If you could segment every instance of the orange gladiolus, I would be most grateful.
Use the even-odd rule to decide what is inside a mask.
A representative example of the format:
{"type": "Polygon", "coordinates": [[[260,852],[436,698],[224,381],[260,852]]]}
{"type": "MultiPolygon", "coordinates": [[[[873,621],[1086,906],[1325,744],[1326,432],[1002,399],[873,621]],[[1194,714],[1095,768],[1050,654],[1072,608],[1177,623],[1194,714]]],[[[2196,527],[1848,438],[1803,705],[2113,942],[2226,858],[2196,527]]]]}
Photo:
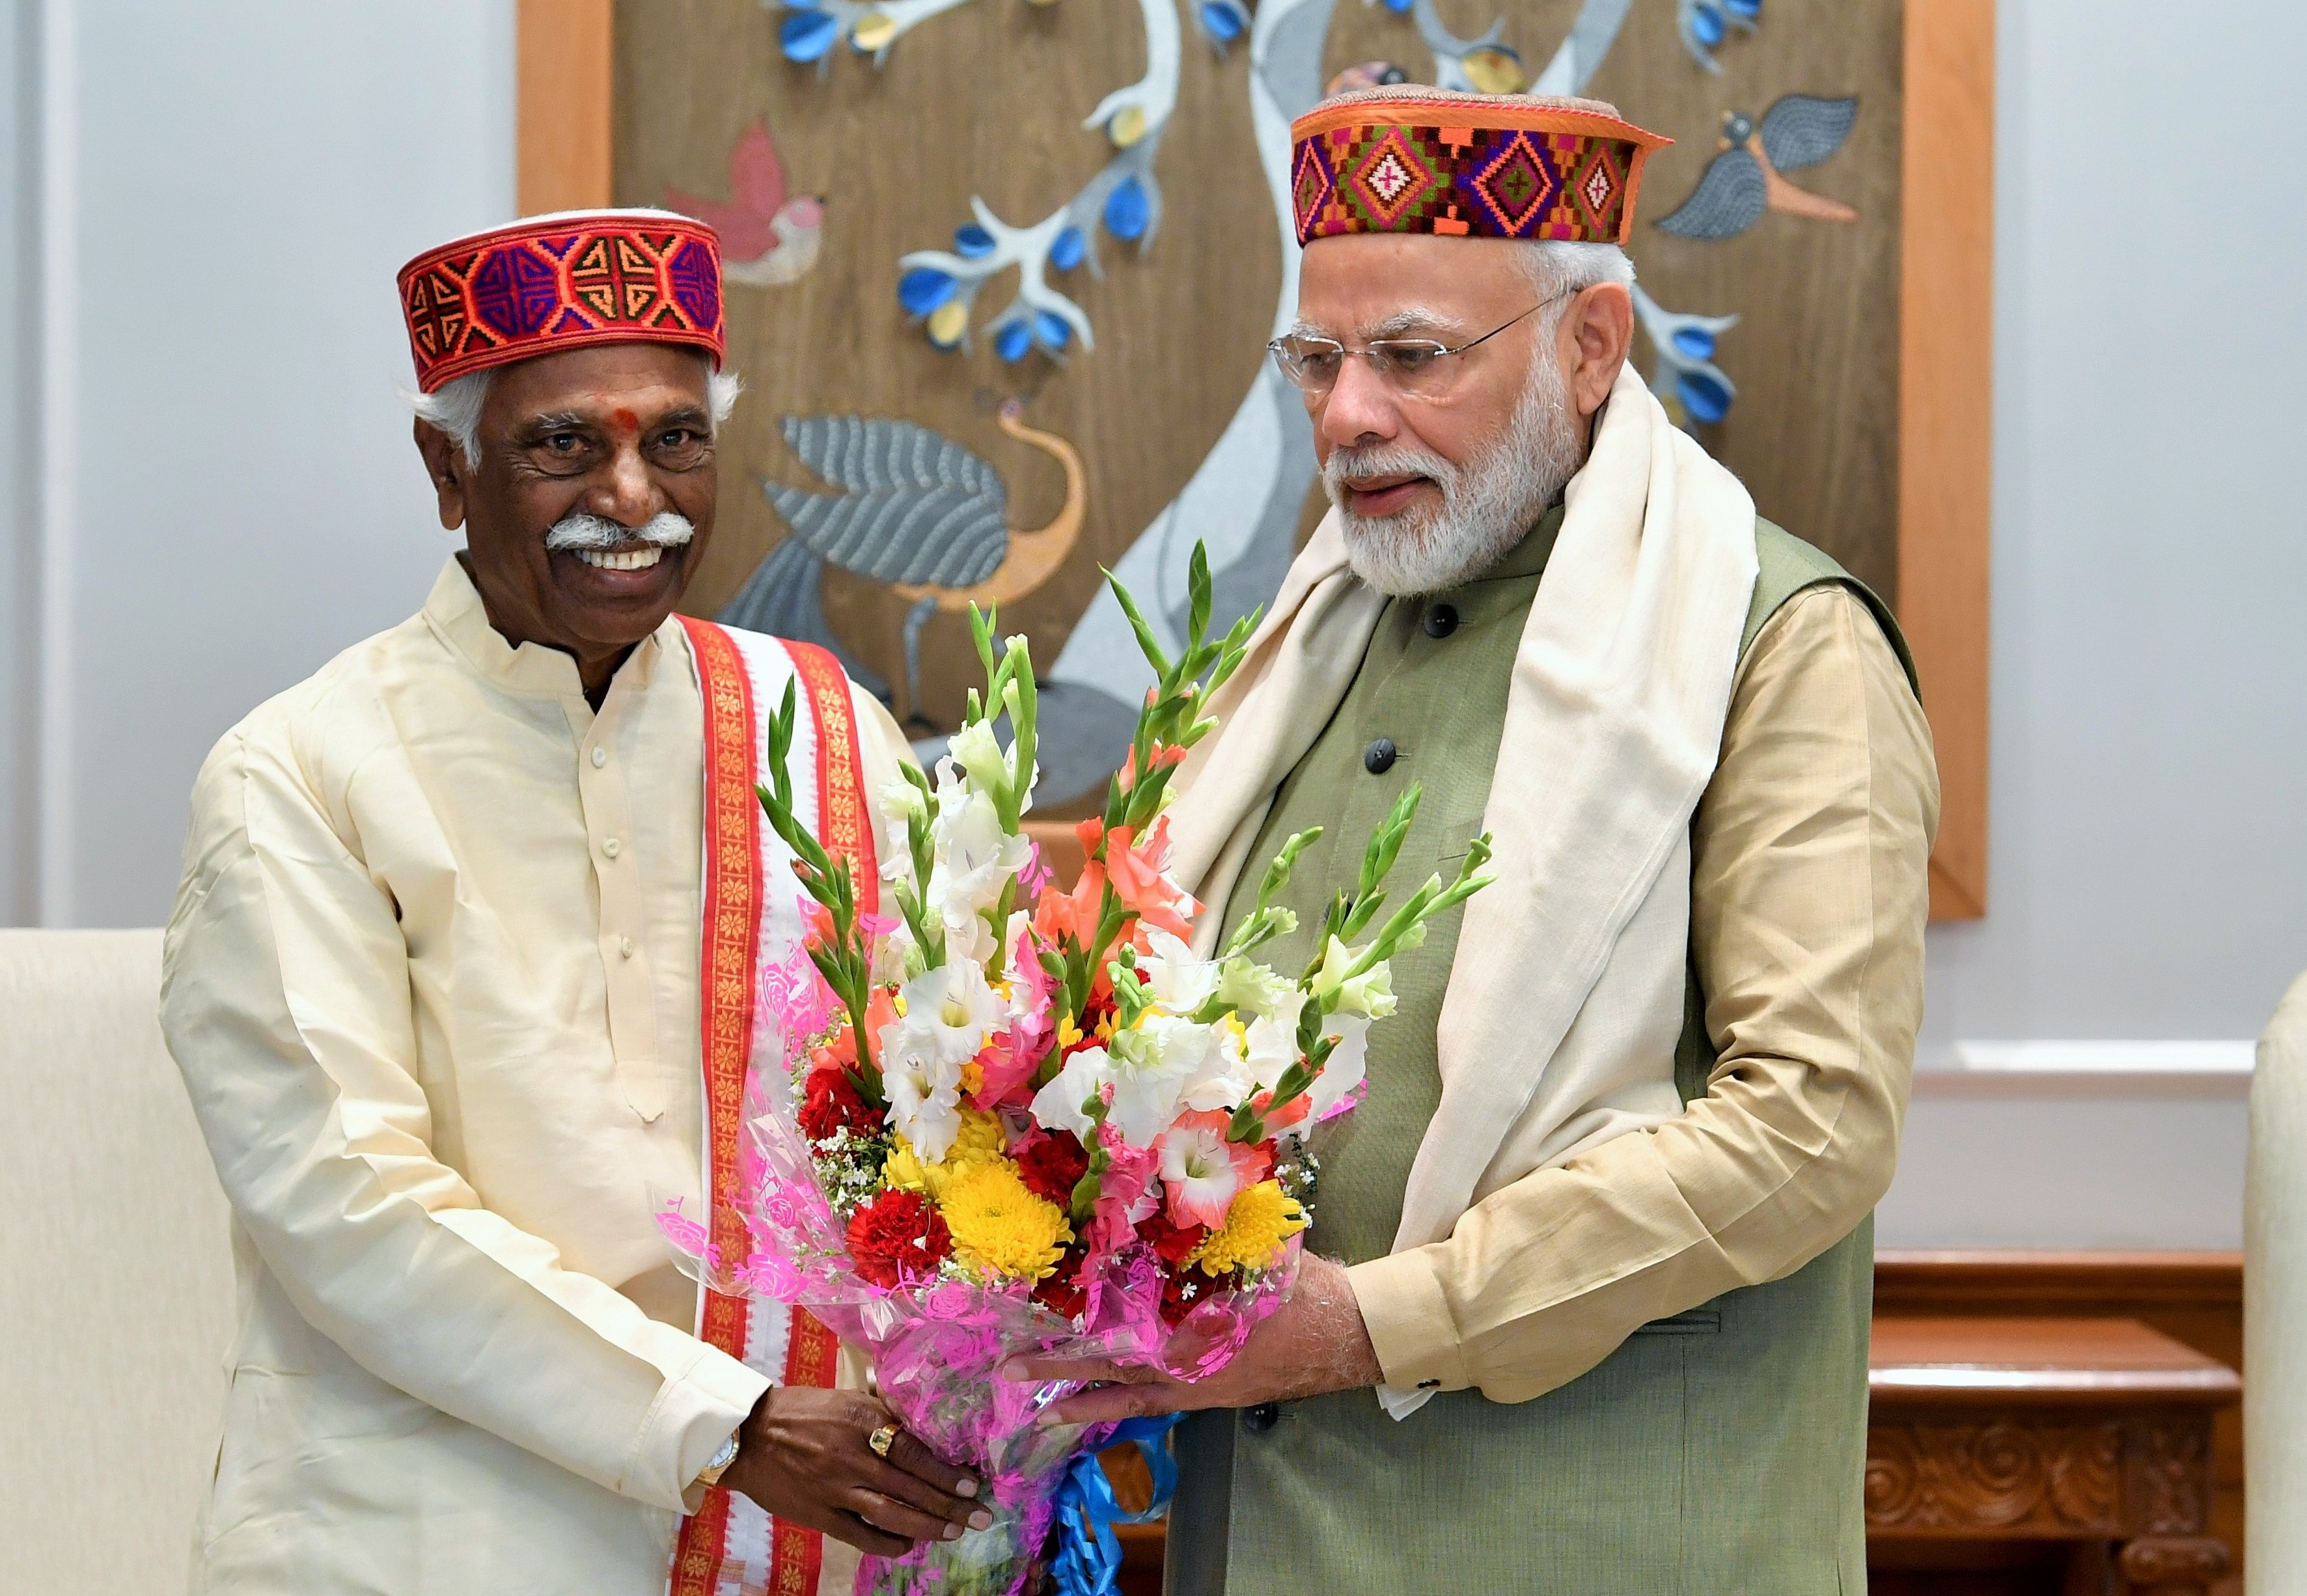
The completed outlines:
{"type": "Polygon", "coordinates": [[[1193,936],[1188,918],[1202,906],[1162,874],[1170,854],[1167,816],[1162,816],[1147,828],[1143,843],[1135,845],[1130,827],[1116,827],[1107,837],[1106,868],[1117,896],[1148,926],[1164,931],[1187,941],[1193,936]]]}

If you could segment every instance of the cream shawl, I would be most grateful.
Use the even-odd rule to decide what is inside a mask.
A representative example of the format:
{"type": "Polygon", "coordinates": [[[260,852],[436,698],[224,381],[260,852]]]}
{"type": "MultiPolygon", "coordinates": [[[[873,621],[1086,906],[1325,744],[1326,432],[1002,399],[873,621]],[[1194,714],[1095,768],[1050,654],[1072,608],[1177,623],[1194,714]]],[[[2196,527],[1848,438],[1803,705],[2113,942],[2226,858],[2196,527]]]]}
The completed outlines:
{"type": "MultiPolygon", "coordinates": [[[[1567,486],[1565,517],[1521,639],[1485,824],[1495,838],[1494,885],[1470,901],[1438,1025],[1442,1095],[1410,1173],[1394,1252],[1445,1239],[1467,1207],[1505,1185],[1613,1137],[1679,1114],[1673,1056],[1684,1017],[1692,813],[1716,763],[1757,566],[1753,501],[1735,477],[1678,430],[1630,365],[1617,377],[1586,464],[1567,486]]],[[[1175,876],[1214,906],[1228,900],[1280,783],[1309,749],[1351,684],[1385,600],[1351,576],[1334,511],[1292,565],[1240,671],[1211,701],[1222,726],[1193,751],[1173,820],[1175,876]]],[[[1381,1392],[1400,1417],[1421,1397],[1381,1392]]],[[[1200,928],[1205,952],[1218,936],[1214,913],[1200,928]]]]}

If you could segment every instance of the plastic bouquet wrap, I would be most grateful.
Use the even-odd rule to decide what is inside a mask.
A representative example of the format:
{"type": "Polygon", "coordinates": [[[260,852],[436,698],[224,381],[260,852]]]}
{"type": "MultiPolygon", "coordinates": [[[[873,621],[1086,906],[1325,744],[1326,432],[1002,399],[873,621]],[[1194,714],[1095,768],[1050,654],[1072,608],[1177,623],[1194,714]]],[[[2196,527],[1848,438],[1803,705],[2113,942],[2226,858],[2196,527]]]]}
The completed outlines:
{"type": "Polygon", "coordinates": [[[1169,780],[1210,726],[1199,707],[1241,661],[1256,617],[1210,641],[1207,562],[1195,552],[1186,651],[1168,659],[1124,589],[1114,588],[1157,676],[1101,815],[1077,827],[1088,860],[1076,883],[1060,889],[1022,829],[1034,776],[1036,683],[1024,639],[997,646],[991,615],[971,616],[987,682],[931,777],[913,769],[877,796],[888,845],[872,914],[848,870],[794,822],[785,764],[795,712],[791,693],[771,725],[768,819],[795,855],[810,930],[803,963],[761,972],[763,1009],[783,1034],[783,1069],[758,1066],[747,1101],[737,1198],[751,1237],[747,1258],[713,1257],[676,1212],[662,1216],[668,1236],[692,1245],[691,1270],[715,1290],[798,1303],[874,1359],[880,1391],[906,1427],[953,1463],[980,1472],[993,1526],[864,1566],[860,1591],[969,1596],[1025,1591],[1038,1563],[1071,1596],[1111,1590],[1119,1558],[1098,1449],[1161,1428],[1035,1424],[1040,1409],[1075,1388],[1005,1381],[1005,1361],[1031,1351],[1161,1363],[1179,1377],[1205,1377],[1224,1366],[1290,1291],[1317,1175],[1304,1133],[1359,1101],[1368,1028],[1393,1010],[1388,958],[1421,942],[1426,921],[1480,888],[1488,839],[1475,840],[1454,882],[1433,877],[1389,910],[1384,884],[1418,802],[1411,790],[1369,842],[1357,887],[1329,904],[1316,957],[1295,975],[1277,974],[1254,957],[1298,922],[1273,902],[1313,831],[1291,837],[1264,875],[1255,907],[1212,959],[1190,948],[1198,904],[1167,876],[1169,780]]]}

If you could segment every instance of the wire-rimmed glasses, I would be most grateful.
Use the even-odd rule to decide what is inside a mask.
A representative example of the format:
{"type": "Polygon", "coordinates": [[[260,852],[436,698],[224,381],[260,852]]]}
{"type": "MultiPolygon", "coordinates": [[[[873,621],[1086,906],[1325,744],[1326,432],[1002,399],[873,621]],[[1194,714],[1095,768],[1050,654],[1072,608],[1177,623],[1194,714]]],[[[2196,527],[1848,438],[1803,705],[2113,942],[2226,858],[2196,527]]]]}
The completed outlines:
{"type": "Polygon", "coordinates": [[[1348,356],[1368,359],[1374,375],[1402,395],[1418,398],[1437,398],[1451,385],[1462,367],[1457,358],[1566,296],[1571,290],[1548,297],[1479,337],[1454,347],[1431,339],[1404,338],[1374,339],[1361,348],[1351,348],[1333,339],[1294,333],[1272,340],[1267,347],[1282,375],[1302,390],[1319,397],[1333,390],[1348,356]]]}

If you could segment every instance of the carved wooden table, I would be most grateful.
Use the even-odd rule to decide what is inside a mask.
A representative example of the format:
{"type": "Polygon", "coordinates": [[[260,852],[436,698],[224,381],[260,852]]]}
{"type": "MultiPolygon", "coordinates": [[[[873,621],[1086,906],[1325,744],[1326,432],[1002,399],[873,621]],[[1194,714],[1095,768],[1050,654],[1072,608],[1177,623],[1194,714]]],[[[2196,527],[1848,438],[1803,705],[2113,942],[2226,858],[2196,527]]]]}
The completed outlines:
{"type": "Polygon", "coordinates": [[[2213,1414],[2240,1396],[2240,1377],[2226,1367],[2130,1318],[1882,1318],[1874,1325],[1865,1506],[1871,1557],[1901,1549],[1928,1557],[1934,1542],[2071,1542],[2065,1585],[2071,1596],[2199,1596],[2227,1572],[2229,1549],[2208,1533],[2213,1414]]]}

